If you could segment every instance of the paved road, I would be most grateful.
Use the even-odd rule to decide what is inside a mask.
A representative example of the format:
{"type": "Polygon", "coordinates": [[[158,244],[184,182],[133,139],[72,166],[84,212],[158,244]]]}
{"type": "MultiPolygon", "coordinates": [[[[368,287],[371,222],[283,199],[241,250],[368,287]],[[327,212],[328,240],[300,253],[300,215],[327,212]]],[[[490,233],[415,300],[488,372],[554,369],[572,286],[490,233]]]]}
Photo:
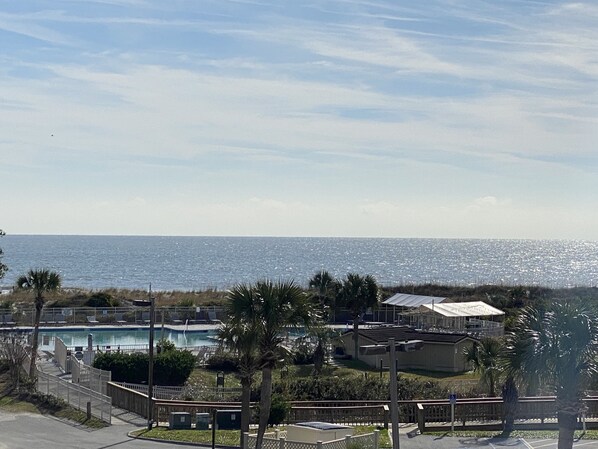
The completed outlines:
{"type": "Polygon", "coordinates": [[[137,440],[127,437],[127,433],[136,427],[127,424],[119,425],[114,425],[103,429],[91,431],[80,427],[76,427],[50,417],[34,414],[12,414],[0,411],[0,449],[105,449],[109,448],[120,449],[158,449],[181,448],[182,446],[174,444],[137,440]]]}
{"type": "Polygon", "coordinates": [[[483,449],[505,448],[514,449],[530,449],[526,442],[518,438],[499,439],[497,438],[483,438],[436,436],[419,435],[411,438],[401,435],[400,444],[400,449],[474,449],[478,448],[483,449]]]}
{"type": "MultiPolygon", "coordinates": [[[[507,448],[514,449],[556,449],[558,445],[557,439],[532,439],[526,440],[518,438],[511,438],[507,439],[497,438],[445,437],[421,435],[410,438],[401,434],[400,445],[401,449],[503,449],[507,448]]],[[[573,444],[573,448],[586,449],[598,449],[598,440],[576,440],[573,444]]]]}
{"type": "MultiPolygon", "coordinates": [[[[115,425],[99,430],[90,430],[83,427],[77,427],[50,417],[30,413],[14,414],[0,411],[0,449],[109,449],[158,449],[181,448],[182,446],[175,444],[131,439],[126,434],[139,426],[128,424],[115,425]]],[[[400,442],[400,449],[557,449],[557,440],[539,439],[526,441],[516,438],[505,439],[491,438],[474,438],[419,435],[411,437],[401,433],[400,442]]],[[[579,440],[572,447],[582,449],[598,449],[598,440],[579,440]]]]}
{"type": "MultiPolygon", "coordinates": [[[[557,441],[550,439],[531,439],[526,441],[531,449],[557,449],[557,441]]],[[[586,449],[598,449],[598,440],[583,440],[574,441],[573,448],[586,449]]]]}

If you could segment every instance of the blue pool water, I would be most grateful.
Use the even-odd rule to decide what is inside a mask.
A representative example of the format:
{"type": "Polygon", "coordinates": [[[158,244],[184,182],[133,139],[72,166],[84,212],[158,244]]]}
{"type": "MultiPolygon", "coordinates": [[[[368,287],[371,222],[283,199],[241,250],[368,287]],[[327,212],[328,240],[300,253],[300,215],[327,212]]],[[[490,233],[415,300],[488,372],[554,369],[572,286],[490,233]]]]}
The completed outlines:
{"type": "MultiPolygon", "coordinates": [[[[148,328],[111,329],[85,328],[68,329],[62,328],[40,329],[40,349],[54,351],[54,338],[59,337],[67,347],[82,346],[86,348],[89,334],[93,335],[93,345],[110,346],[116,349],[120,346],[133,345],[147,345],[149,341],[149,333],[148,328]]],[[[200,346],[209,346],[216,345],[218,341],[213,338],[216,334],[215,330],[199,331],[177,331],[169,329],[162,329],[158,327],[155,331],[155,341],[164,338],[174,343],[177,347],[200,346]]]]}

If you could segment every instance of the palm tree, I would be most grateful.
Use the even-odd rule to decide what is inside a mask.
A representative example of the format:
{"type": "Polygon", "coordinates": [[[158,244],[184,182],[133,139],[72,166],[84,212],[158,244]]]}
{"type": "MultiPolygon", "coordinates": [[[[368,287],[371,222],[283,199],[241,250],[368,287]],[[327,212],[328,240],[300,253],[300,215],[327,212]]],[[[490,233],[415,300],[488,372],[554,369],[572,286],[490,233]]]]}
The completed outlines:
{"type": "Polygon", "coordinates": [[[336,335],[332,329],[321,323],[313,326],[309,333],[315,338],[316,342],[313,355],[314,368],[313,373],[317,377],[322,374],[323,369],[326,359],[329,354],[329,349],[328,349],[333,338],[336,335]]]}
{"type": "Polygon", "coordinates": [[[353,321],[354,356],[358,361],[359,355],[359,348],[358,329],[360,320],[367,310],[369,308],[376,306],[379,300],[379,288],[374,277],[370,275],[364,276],[354,273],[348,273],[346,279],[343,280],[338,293],[339,302],[350,311],[353,321]]]}
{"type": "Polygon", "coordinates": [[[503,348],[501,341],[495,338],[484,338],[479,342],[469,347],[465,348],[464,354],[465,360],[471,364],[473,371],[479,374],[482,382],[487,385],[490,398],[496,396],[496,388],[501,372],[501,367],[499,361],[503,348]]]}
{"type": "Polygon", "coordinates": [[[240,294],[230,294],[228,308],[230,318],[233,323],[245,323],[250,327],[255,326],[259,351],[259,362],[262,372],[262,378],[260,398],[260,409],[258,433],[256,448],[261,448],[264,434],[268,423],[272,399],[272,372],[280,357],[285,331],[290,327],[310,326],[315,320],[314,311],[301,288],[291,281],[274,283],[270,281],[261,281],[250,287],[242,287],[240,294]]]}
{"type": "Polygon", "coordinates": [[[508,376],[502,388],[503,409],[504,425],[504,433],[511,433],[514,429],[515,416],[517,412],[519,395],[516,383],[512,376],[508,376]]]}
{"type": "Polygon", "coordinates": [[[545,311],[527,307],[519,317],[513,332],[508,335],[505,356],[507,360],[507,374],[523,385],[538,384],[555,393],[559,432],[558,449],[571,448],[578,414],[582,407],[582,397],[591,377],[598,372],[597,360],[598,350],[595,345],[598,340],[598,314],[589,304],[579,301],[553,302],[545,311]]]}
{"type": "Polygon", "coordinates": [[[240,447],[244,447],[244,434],[249,431],[251,411],[250,406],[251,387],[253,382],[253,378],[259,367],[258,348],[259,331],[255,315],[247,317],[240,317],[235,314],[235,304],[242,303],[254,304],[253,290],[250,286],[239,284],[229,291],[227,296],[228,302],[226,308],[228,319],[219,330],[219,337],[225,346],[236,355],[238,362],[238,376],[242,387],[241,404],[241,436],[240,447]]]}
{"type": "Polygon", "coordinates": [[[340,286],[337,280],[326,270],[322,270],[314,274],[314,275],[309,281],[309,288],[314,290],[314,297],[326,313],[325,319],[326,317],[327,319],[331,310],[334,318],[335,305],[336,307],[335,300],[340,286]]]}
{"type": "MultiPolygon", "coordinates": [[[[0,247],[0,279],[2,279],[7,270],[8,269],[6,265],[2,263],[3,250],[0,247]]],[[[5,232],[0,229],[0,237],[1,237],[5,236],[5,232]]]]}
{"type": "Polygon", "coordinates": [[[41,314],[45,302],[44,293],[55,291],[60,288],[61,282],[61,278],[58,273],[45,269],[30,269],[26,275],[22,275],[17,280],[16,287],[20,289],[25,289],[32,290],[35,295],[35,320],[31,351],[31,357],[29,373],[30,378],[35,378],[35,370],[38,347],[39,329],[41,314]]]}

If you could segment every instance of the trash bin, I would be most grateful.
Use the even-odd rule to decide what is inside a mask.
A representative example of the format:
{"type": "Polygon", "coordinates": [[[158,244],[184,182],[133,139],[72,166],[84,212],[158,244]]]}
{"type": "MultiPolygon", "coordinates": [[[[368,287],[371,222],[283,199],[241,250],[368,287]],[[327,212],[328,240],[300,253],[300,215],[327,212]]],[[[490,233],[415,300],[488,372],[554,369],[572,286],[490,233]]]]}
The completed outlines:
{"type": "Polygon", "coordinates": [[[241,410],[218,410],[216,413],[216,429],[229,430],[237,430],[241,428],[241,410]]]}
{"type": "Polygon", "coordinates": [[[187,412],[171,412],[169,416],[169,429],[191,429],[191,414],[187,412]]]}
{"type": "Polygon", "coordinates": [[[196,430],[207,430],[209,429],[210,419],[210,414],[208,413],[197,413],[196,416],[196,430]]]}

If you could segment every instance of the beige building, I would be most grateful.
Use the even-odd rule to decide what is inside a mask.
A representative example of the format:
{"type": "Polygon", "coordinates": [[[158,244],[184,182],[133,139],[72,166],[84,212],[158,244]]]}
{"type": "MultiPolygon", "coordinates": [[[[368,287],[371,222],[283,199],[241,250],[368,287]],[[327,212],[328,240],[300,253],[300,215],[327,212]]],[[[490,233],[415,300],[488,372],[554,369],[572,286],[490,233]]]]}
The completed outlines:
{"type": "MultiPolygon", "coordinates": [[[[406,369],[416,369],[447,372],[459,372],[468,371],[470,367],[465,361],[463,354],[466,348],[470,347],[478,340],[466,334],[423,332],[406,327],[396,326],[392,327],[382,326],[377,328],[365,329],[359,329],[359,346],[374,345],[387,345],[389,338],[394,338],[396,342],[420,340],[424,343],[422,349],[414,352],[397,352],[397,357],[399,370],[406,369]]],[[[389,353],[379,355],[359,355],[359,359],[371,366],[380,367],[381,362],[383,367],[389,367],[389,353]]],[[[340,337],[346,353],[354,357],[353,330],[346,332],[340,337]]]]}

